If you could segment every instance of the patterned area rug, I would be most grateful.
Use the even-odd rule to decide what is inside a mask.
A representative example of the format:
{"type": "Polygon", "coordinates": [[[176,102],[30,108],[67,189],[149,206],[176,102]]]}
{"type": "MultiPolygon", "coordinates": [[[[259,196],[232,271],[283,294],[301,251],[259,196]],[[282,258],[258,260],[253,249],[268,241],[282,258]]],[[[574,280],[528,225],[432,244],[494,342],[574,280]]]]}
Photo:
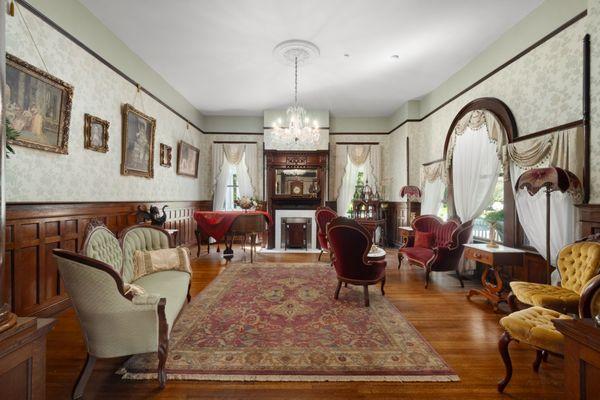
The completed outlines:
{"type": "MultiPolygon", "coordinates": [[[[420,334],[380,292],[378,287],[371,287],[371,307],[363,306],[362,287],[342,287],[339,301],[334,301],[333,296],[337,281],[334,270],[326,264],[293,264],[257,263],[252,264],[232,264],[187,306],[175,325],[170,342],[167,369],[169,379],[250,381],[459,381],[458,377],[420,334]]],[[[127,361],[121,371],[125,379],[156,379],[157,354],[135,355],[127,361]]]]}

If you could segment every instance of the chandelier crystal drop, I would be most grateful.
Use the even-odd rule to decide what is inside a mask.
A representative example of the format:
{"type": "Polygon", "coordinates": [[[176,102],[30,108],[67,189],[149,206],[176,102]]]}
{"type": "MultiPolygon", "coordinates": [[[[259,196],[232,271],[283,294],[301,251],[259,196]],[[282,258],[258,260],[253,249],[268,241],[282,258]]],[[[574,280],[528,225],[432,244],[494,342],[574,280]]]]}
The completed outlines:
{"type": "Polygon", "coordinates": [[[272,129],[275,135],[282,141],[307,144],[318,144],[320,137],[320,131],[318,121],[314,120],[310,121],[306,111],[302,106],[298,104],[298,55],[295,55],[293,60],[294,64],[294,104],[288,107],[286,112],[287,116],[287,127],[283,127],[281,119],[279,119],[273,123],[272,129]]]}

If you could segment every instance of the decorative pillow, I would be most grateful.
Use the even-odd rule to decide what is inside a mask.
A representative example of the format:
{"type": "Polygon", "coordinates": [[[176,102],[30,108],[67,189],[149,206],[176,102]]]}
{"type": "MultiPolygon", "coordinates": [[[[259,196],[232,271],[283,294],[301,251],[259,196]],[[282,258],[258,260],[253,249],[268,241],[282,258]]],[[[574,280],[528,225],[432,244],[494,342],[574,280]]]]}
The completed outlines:
{"type": "Polygon", "coordinates": [[[133,281],[143,276],[157,272],[169,270],[176,270],[186,272],[192,274],[190,263],[189,250],[184,247],[171,248],[149,251],[144,251],[136,250],[133,255],[134,273],[133,281]]]}
{"type": "Polygon", "coordinates": [[[416,231],[415,234],[414,247],[427,248],[432,248],[434,241],[434,236],[433,232],[422,232],[416,231]]]}

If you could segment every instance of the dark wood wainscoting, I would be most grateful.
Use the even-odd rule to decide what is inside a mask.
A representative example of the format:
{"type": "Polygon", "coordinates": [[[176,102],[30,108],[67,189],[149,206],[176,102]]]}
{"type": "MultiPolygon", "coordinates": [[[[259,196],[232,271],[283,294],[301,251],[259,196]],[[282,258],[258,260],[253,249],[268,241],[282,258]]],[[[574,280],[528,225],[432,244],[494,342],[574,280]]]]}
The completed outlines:
{"type": "MultiPolygon", "coordinates": [[[[398,228],[402,226],[409,226],[408,219],[408,202],[388,202],[388,207],[386,211],[386,225],[388,243],[393,246],[398,247],[402,246],[402,242],[398,228]]],[[[420,215],[420,202],[411,202],[411,212],[417,216],[420,215]]]]}
{"type": "Polygon", "coordinates": [[[588,235],[600,233],[600,204],[585,204],[578,206],[580,213],[580,218],[579,218],[581,237],[588,236],[588,235]]]}
{"type": "Polygon", "coordinates": [[[96,218],[101,220],[115,233],[128,226],[136,223],[136,213],[138,205],[156,205],[160,207],[168,204],[166,228],[179,230],[178,237],[181,244],[188,245],[195,245],[193,212],[197,209],[209,210],[213,207],[211,201],[143,202],[68,203],[52,204],[47,203],[29,204],[8,204],[6,212],[6,246],[4,275],[2,279],[4,301],[10,304],[13,312],[21,316],[37,315],[42,316],[52,315],[68,306],[69,302],[59,277],[57,267],[52,256],[52,250],[58,248],[79,251],[89,221],[96,218]]]}

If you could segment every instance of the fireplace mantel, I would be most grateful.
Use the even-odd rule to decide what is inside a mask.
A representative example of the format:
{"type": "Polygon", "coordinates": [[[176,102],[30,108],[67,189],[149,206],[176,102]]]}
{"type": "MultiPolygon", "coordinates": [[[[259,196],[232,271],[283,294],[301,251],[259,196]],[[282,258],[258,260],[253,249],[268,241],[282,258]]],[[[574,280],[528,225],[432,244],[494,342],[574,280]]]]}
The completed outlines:
{"type": "MultiPolygon", "coordinates": [[[[266,199],[268,211],[272,216],[276,215],[277,210],[314,210],[324,204],[327,193],[327,174],[329,151],[288,151],[266,150],[264,154],[266,177],[266,199]],[[313,170],[317,172],[315,178],[321,191],[315,194],[309,194],[303,193],[295,195],[291,193],[277,193],[276,187],[277,173],[278,170],[313,170]]],[[[269,233],[268,249],[275,248],[275,230],[271,229],[269,233]]]]}

